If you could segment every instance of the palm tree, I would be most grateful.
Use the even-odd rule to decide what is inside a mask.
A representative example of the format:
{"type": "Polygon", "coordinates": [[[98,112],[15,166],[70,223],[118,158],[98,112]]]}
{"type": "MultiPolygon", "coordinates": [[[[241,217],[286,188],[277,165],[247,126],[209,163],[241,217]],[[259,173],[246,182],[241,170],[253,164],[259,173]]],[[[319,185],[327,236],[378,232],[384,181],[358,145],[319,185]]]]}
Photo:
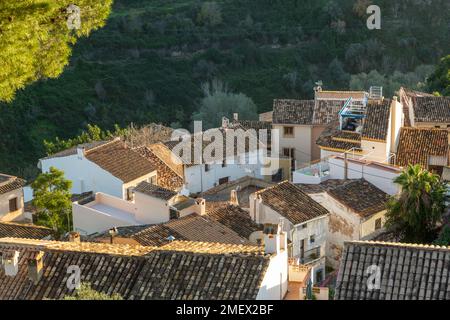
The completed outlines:
{"type": "Polygon", "coordinates": [[[440,180],[439,176],[424,169],[419,165],[410,165],[393,181],[401,186],[401,191],[400,195],[392,197],[388,203],[386,218],[386,227],[393,232],[397,237],[406,242],[425,243],[429,243],[435,240],[437,224],[442,221],[443,214],[445,209],[445,204],[444,200],[446,189],[444,185],[440,180]]]}

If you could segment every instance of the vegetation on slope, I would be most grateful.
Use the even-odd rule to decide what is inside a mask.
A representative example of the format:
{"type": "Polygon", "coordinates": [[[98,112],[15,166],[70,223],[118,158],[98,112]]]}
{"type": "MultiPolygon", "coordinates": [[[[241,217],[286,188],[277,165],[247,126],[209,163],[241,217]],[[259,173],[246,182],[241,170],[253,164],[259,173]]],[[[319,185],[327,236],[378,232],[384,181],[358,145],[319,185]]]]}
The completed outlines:
{"type": "Polygon", "coordinates": [[[314,81],[322,80],[327,89],[365,88],[369,85],[385,85],[387,97],[401,84],[415,88],[423,87],[424,79],[441,57],[450,52],[448,17],[450,3],[446,0],[423,1],[419,0],[377,1],[382,10],[382,30],[367,30],[365,9],[371,0],[218,0],[211,2],[195,0],[116,0],[106,26],[77,42],[69,65],[58,79],[50,79],[38,82],[17,93],[14,102],[0,104],[0,171],[31,177],[38,158],[45,155],[43,140],[52,141],[57,137],[64,139],[78,135],[90,123],[112,131],[115,124],[125,128],[131,121],[138,125],[154,122],[170,125],[189,127],[192,115],[198,111],[203,98],[202,85],[215,79],[222,80],[233,94],[242,93],[253,101],[259,112],[270,110],[273,98],[311,98],[314,81]]]}

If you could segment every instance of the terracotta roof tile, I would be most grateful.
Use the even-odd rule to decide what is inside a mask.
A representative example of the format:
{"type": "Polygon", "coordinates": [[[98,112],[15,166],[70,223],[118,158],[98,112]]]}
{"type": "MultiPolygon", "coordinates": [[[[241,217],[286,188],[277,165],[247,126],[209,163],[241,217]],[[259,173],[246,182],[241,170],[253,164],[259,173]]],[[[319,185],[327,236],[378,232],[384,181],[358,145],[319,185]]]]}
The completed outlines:
{"type": "Polygon", "coordinates": [[[96,147],[85,152],[85,157],[125,183],[132,181],[152,172],[156,170],[156,166],[139,154],[126,146],[121,140],[114,140],[112,142],[96,147]]]}
{"type": "Polygon", "coordinates": [[[386,141],[388,130],[389,125],[390,107],[390,100],[384,99],[382,102],[372,101],[367,105],[366,116],[364,120],[362,134],[362,139],[370,139],[377,140],[386,141]]]}
{"type": "Polygon", "coordinates": [[[340,268],[338,274],[334,299],[339,300],[450,300],[450,285],[449,281],[450,267],[450,247],[443,247],[396,243],[372,242],[346,242],[344,248],[340,268]],[[380,288],[373,290],[367,284],[367,271],[372,266],[380,267],[380,288]]]}
{"type": "Polygon", "coordinates": [[[407,128],[405,127],[401,129],[397,151],[396,164],[400,166],[406,166],[410,164],[414,165],[419,164],[428,169],[429,159],[430,156],[435,156],[448,157],[448,134],[447,130],[416,128],[407,128]]]}
{"type": "Polygon", "coordinates": [[[329,211],[315,201],[295,185],[287,181],[285,181],[274,186],[257,192],[256,194],[261,197],[264,204],[286,218],[295,225],[300,224],[315,218],[327,215],[329,211]]]}
{"type": "Polygon", "coordinates": [[[0,238],[9,237],[19,238],[42,239],[47,237],[51,235],[52,231],[51,229],[39,226],[24,224],[20,224],[8,222],[0,222],[0,238]]]}
{"type": "Polygon", "coordinates": [[[26,182],[26,181],[20,178],[3,174],[0,174],[0,194],[4,194],[14,190],[19,189],[25,186],[26,182]]]}
{"type": "Polygon", "coordinates": [[[75,250],[73,244],[37,241],[25,243],[12,239],[8,242],[0,238],[0,253],[6,254],[12,250],[19,250],[19,273],[15,276],[6,276],[0,267],[0,300],[11,299],[33,300],[40,299],[61,299],[65,296],[73,294],[73,290],[67,288],[68,266],[80,266],[81,282],[89,282],[94,290],[110,294],[118,293],[125,299],[143,300],[148,299],[188,299],[252,299],[256,298],[269,263],[270,257],[263,254],[260,247],[252,246],[194,242],[175,241],[158,249],[143,247],[149,251],[144,255],[121,255],[116,252],[124,250],[113,247],[125,247],[120,245],[92,244],[82,247],[89,250],[75,250]],[[28,280],[27,260],[43,251],[43,275],[36,285],[28,280]]]}
{"type": "Polygon", "coordinates": [[[354,180],[338,187],[327,190],[329,195],[341,203],[345,205],[358,214],[363,217],[368,217],[386,209],[386,204],[390,196],[364,179],[357,179],[359,180],[354,180]]]}
{"type": "Polygon", "coordinates": [[[160,186],[151,184],[145,181],[141,181],[133,190],[135,192],[139,192],[144,194],[150,196],[164,200],[169,200],[177,195],[178,193],[172,190],[164,188],[160,186]]]}
{"type": "Polygon", "coordinates": [[[446,124],[450,124],[450,97],[419,96],[412,97],[412,103],[414,112],[415,122],[442,123],[446,124]]]}
{"type": "Polygon", "coordinates": [[[345,101],[339,100],[317,100],[314,107],[313,118],[312,124],[319,125],[325,125],[337,120],[339,111],[341,110],[344,105],[345,101]]]}
{"type": "Polygon", "coordinates": [[[290,124],[307,125],[312,123],[315,101],[313,100],[283,100],[274,100],[273,113],[273,124],[290,124]]]}
{"type": "Polygon", "coordinates": [[[254,222],[251,218],[248,212],[238,206],[233,205],[229,204],[226,204],[222,206],[217,206],[213,208],[207,212],[208,217],[226,226],[234,231],[242,237],[249,240],[250,235],[254,232],[263,230],[263,226],[254,222]]]}
{"type": "Polygon", "coordinates": [[[211,242],[235,244],[249,244],[249,241],[245,238],[241,236],[230,228],[218,222],[214,219],[208,216],[202,216],[195,214],[190,214],[190,215],[177,219],[172,220],[166,223],[149,227],[133,235],[132,238],[142,245],[159,246],[172,242],[167,237],[172,236],[176,240],[183,240],[205,242],[211,242]]]}

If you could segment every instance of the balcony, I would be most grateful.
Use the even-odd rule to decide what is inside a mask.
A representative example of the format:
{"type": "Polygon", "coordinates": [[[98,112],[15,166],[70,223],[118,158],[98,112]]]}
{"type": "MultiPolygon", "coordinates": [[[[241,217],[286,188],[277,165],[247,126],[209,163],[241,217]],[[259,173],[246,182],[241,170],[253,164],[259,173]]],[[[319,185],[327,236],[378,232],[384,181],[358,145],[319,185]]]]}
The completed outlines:
{"type": "Polygon", "coordinates": [[[303,253],[303,257],[300,257],[299,262],[303,265],[308,265],[313,264],[317,262],[323,258],[323,256],[321,253],[321,248],[320,246],[306,251],[303,253]]]}

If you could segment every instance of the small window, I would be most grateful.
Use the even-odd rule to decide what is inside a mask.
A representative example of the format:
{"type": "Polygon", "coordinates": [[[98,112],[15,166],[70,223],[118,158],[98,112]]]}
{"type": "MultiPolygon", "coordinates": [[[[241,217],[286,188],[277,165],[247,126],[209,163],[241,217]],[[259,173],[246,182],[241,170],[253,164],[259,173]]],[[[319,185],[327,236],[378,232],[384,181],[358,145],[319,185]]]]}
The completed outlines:
{"type": "Polygon", "coordinates": [[[9,200],[9,211],[12,212],[16,211],[18,210],[17,199],[18,198],[14,198],[9,200]]]}
{"type": "Polygon", "coordinates": [[[380,218],[378,219],[376,219],[375,222],[375,230],[377,230],[381,229],[382,225],[382,219],[380,218]]]}
{"type": "Polygon", "coordinates": [[[294,136],[294,128],[292,127],[284,127],[284,136],[294,136]]]}
{"type": "Polygon", "coordinates": [[[227,166],[226,161],[225,159],[222,163],[222,168],[226,167],[227,166]]]}
{"type": "Polygon", "coordinates": [[[209,164],[205,164],[205,172],[209,172],[210,170],[210,165],[209,164]]]}
{"type": "Polygon", "coordinates": [[[132,201],[133,199],[133,194],[134,196],[132,189],[132,187],[131,187],[127,189],[127,201],[132,201]]]}
{"type": "Polygon", "coordinates": [[[311,244],[315,243],[315,235],[311,235],[310,238],[310,242],[311,244]]]}
{"type": "Polygon", "coordinates": [[[307,223],[303,224],[301,227],[302,229],[306,229],[307,227],[307,223]]]}
{"type": "Polygon", "coordinates": [[[156,185],[157,183],[157,179],[156,175],[153,176],[148,179],[148,181],[151,185],[152,184],[156,185]]]}
{"type": "Polygon", "coordinates": [[[440,126],[435,126],[435,128],[440,129],[440,126]]]}

